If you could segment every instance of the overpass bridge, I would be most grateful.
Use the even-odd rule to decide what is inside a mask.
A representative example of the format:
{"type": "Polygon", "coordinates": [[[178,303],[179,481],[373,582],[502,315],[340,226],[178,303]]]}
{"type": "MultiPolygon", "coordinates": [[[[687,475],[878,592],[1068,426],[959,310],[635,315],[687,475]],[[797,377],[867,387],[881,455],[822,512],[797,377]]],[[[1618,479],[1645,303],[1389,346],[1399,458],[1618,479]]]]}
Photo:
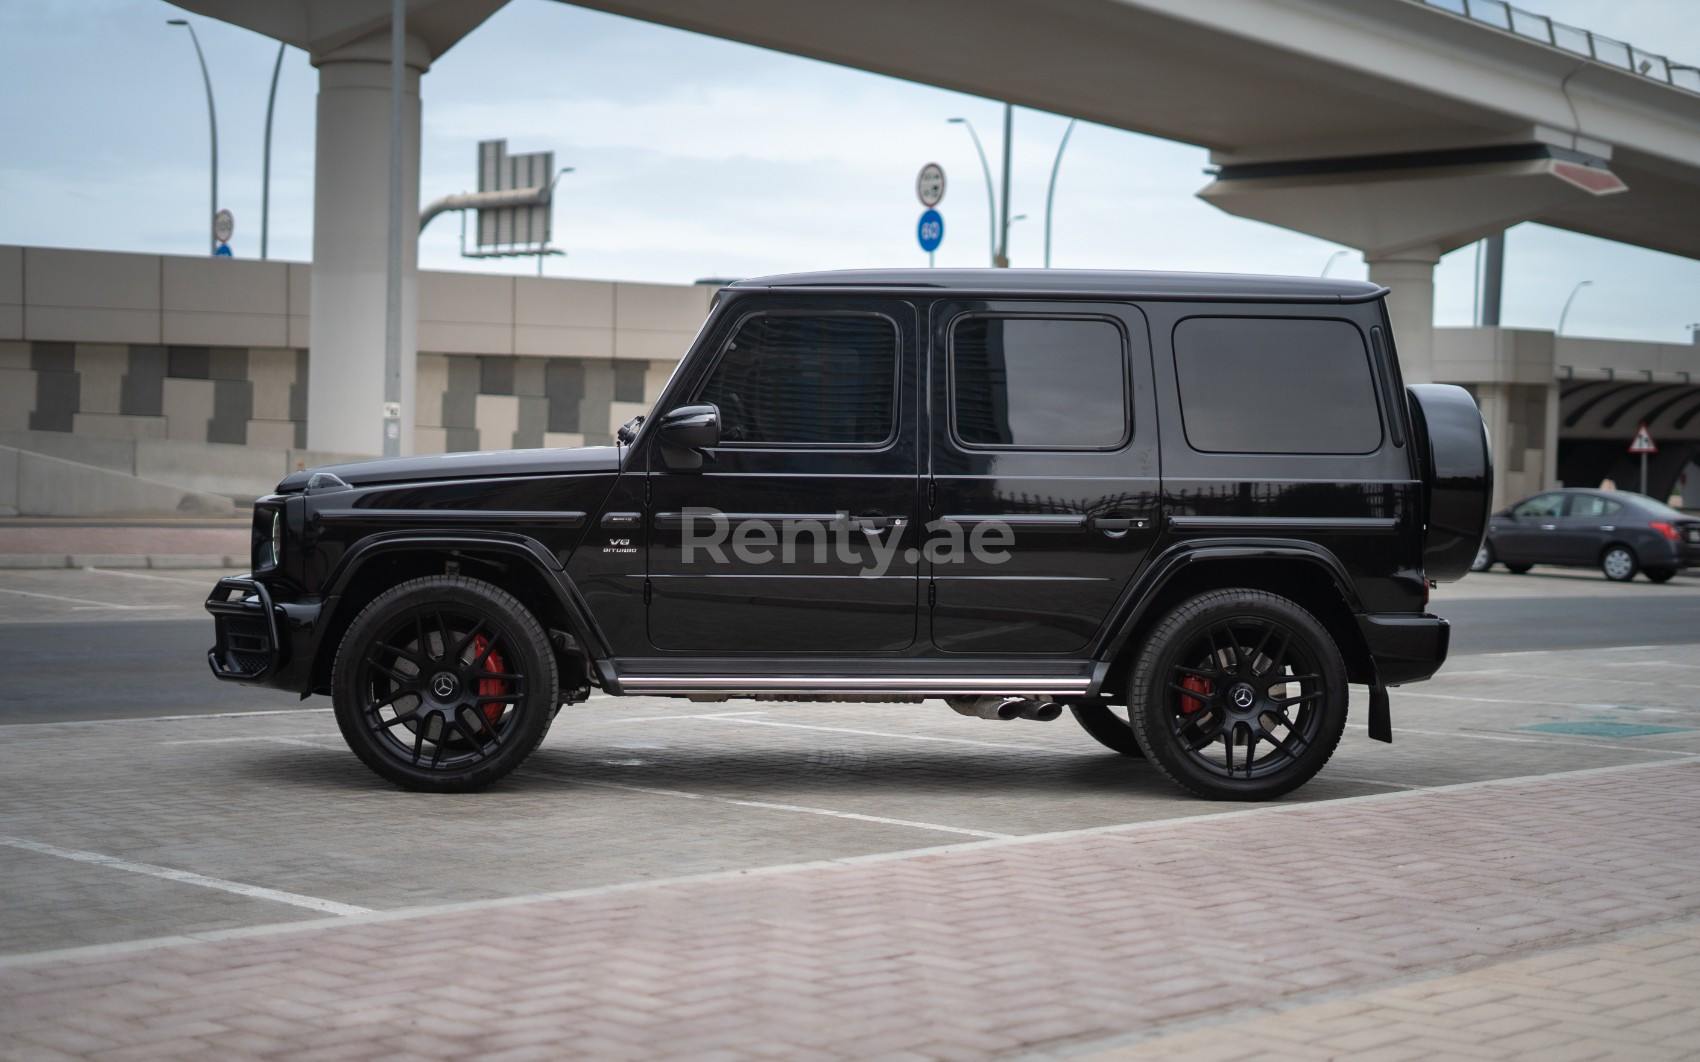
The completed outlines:
{"type": "MultiPolygon", "coordinates": [[[[583,6],[1207,147],[1216,172],[1199,194],[1218,208],[1362,250],[1373,280],[1387,284],[1402,363],[1410,381],[1439,378],[1433,322],[1433,267],[1442,253],[1526,220],[1700,259],[1700,70],[1516,10],[1497,0],[859,0],[573,0],[583,6]]],[[[309,445],[330,450],[377,450],[381,400],[386,232],[388,0],[177,0],[181,6],[305,48],[320,71],[309,445]]],[[[417,216],[418,78],[436,58],[500,7],[506,0],[407,0],[406,218],[417,216]]],[[[1485,408],[1498,403],[1544,442],[1542,466],[1552,467],[1559,393],[1550,375],[1537,386],[1508,377],[1474,382],[1485,408]],[[1517,386],[1541,387],[1537,401],[1517,386]]],[[[404,257],[404,322],[416,319],[417,248],[410,232],[404,257]]],[[[415,351],[411,330],[404,338],[404,366],[415,351]]]]}

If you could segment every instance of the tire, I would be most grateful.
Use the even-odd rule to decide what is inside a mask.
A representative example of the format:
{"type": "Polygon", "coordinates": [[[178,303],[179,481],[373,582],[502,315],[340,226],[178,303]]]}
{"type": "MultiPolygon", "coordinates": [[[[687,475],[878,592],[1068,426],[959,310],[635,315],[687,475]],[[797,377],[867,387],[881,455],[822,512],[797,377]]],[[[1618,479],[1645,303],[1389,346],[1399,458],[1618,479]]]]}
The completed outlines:
{"type": "Polygon", "coordinates": [[[1612,545],[1601,555],[1600,566],[1602,571],[1609,580],[1620,582],[1631,582],[1639,569],[1639,563],[1633,551],[1622,545],[1612,545]]]}
{"type": "Polygon", "coordinates": [[[332,676],[333,704],[338,725],[351,750],[373,771],[404,789],[437,792],[468,792],[483,789],[513,770],[542,741],[559,700],[556,659],[546,634],[529,611],[513,596],[491,584],[461,576],[433,576],[407,581],[380,594],[357,615],[338,648],[332,676]]]}
{"type": "Polygon", "coordinates": [[[1506,563],[1505,567],[1513,574],[1520,575],[1525,574],[1531,570],[1533,566],[1532,564],[1514,564],[1506,563]]]}
{"type": "Polygon", "coordinates": [[[1304,784],[1324,766],[1341,739],[1347,715],[1348,689],[1344,662],[1334,640],[1314,617],[1293,601],[1259,590],[1233,589],[1207,592],[1180,604],[1159,623],[1136,657],[1129,688],[1130,721],[1140,747],[1164,774],[1183,788],[1207,799],[1253,801],[1274,799],[1304,784]]]}
{"type": "Polygon", "coordinates": [[[1105,747],[1128,757],[1143,758],[1144,754],[1127,719],[1115,709],[1107,705],[1093,704],[1070,706],[1074,717],[1085,732],[1105,747]]]}
{"type": "Polygon", "coordinates": [[[1470,572],[1483,572],[1489,570],[1495,562],[1493,551],[1489,542],[1484,539],[1475,557],[1470,566],[1470,572]]]}
{"type": "Polygon", "coordinates": [[[1648,568],[1643,571],[1649,581],[1660,584],[1670,581],[1677,573],[1677,568],[1662,567],[1658,568],[1648,568]]]}

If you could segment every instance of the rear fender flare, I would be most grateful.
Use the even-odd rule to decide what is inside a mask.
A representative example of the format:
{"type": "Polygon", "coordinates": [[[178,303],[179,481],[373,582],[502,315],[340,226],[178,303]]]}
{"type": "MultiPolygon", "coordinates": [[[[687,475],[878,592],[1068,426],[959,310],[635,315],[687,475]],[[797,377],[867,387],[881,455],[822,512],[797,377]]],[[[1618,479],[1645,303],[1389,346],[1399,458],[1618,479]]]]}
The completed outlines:
{"type": "Polygon", "coordinates": [[[1328,579],[1354,617],[1364,612],[1363,604],[1343,564],[1331,551],[1311,543],[1293,539],[1195,539],[1174,545],[1155,558],[1127,590],[1114,611],[1106,635],[1092,655],[1101,663],[1096,676],[1100,681],[1110,665],[1123,653],[1135,631],[1140,628],[1167,586],[1184,571],[1200,565],[1230,561],[1276,560],[1309,564],[1328,579]]]}

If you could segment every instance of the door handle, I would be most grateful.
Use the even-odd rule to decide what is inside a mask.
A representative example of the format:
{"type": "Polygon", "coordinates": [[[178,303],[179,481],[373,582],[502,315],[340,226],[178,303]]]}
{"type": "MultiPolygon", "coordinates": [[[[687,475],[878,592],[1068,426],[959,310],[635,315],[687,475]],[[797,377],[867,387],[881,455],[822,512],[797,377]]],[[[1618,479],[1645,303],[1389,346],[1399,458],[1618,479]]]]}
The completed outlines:
{"type": "Polygon", "coordinates": [[[1539,526],[1543,530],[1555,530],[1557,525],[1553,524],[1543,524],[1539,526]]]}
{"type": "Polygon", "coordinates": [[[1128,517],[1094,516],[1089,519],[1088,525],[1091,529],[1109,532],[1125,532],[1136,529],[1141,530],[1148,529],[1150,522],[1148,517],[1128,517]]]}
{"type": "Polygon", "coordinates": [[[1616,530],[1615,525],[1599,525],[1598,530],[1610,532],[1616,530]]]}
{"type": "Polygon", "coordinates": [[[907,521],[906,517],[878,514],[853,517],[854,525],[869,535],[878,535],[889,529],[902,527],[907,521]]]}

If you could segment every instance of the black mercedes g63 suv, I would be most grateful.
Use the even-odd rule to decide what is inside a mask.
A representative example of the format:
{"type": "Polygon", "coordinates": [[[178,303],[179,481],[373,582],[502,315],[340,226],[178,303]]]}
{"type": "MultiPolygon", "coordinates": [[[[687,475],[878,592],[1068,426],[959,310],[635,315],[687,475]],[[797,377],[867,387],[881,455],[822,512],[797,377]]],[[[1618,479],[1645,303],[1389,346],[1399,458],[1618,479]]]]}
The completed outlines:
{"type": "Polygon", "coordinates": [[[1461,578],[1477,553],[1488,519],[1491,467],[1483,423],[1469,394],[1453,386],[1403,386],[1380,287],[1355,281],[1126,272],[913,270],[825,272],[742,281],[725,288],[650,417],[622,428],[618,446],[384,459],[293,473],[255,505],[252,574],[222,579],[206,604],[217,625],[209,662],[217,678],[329,696],[351,749],[375,772],[409,789],[465,792],[502,778],[538,745],[560,707],[604,694],[845,702],[942,699],[961,713],[989,718],[1052,718],[1067,707],[1092,737],[1209,799],[1267,800],[1300,786],[1322,767],[1343,735],[1350,682],[1367,686],[1369,736],[1390,741],[1387,687],[1431,677],[1447,654],[1448,624],[1425,611],[1431,581],[1461,578]]]}

